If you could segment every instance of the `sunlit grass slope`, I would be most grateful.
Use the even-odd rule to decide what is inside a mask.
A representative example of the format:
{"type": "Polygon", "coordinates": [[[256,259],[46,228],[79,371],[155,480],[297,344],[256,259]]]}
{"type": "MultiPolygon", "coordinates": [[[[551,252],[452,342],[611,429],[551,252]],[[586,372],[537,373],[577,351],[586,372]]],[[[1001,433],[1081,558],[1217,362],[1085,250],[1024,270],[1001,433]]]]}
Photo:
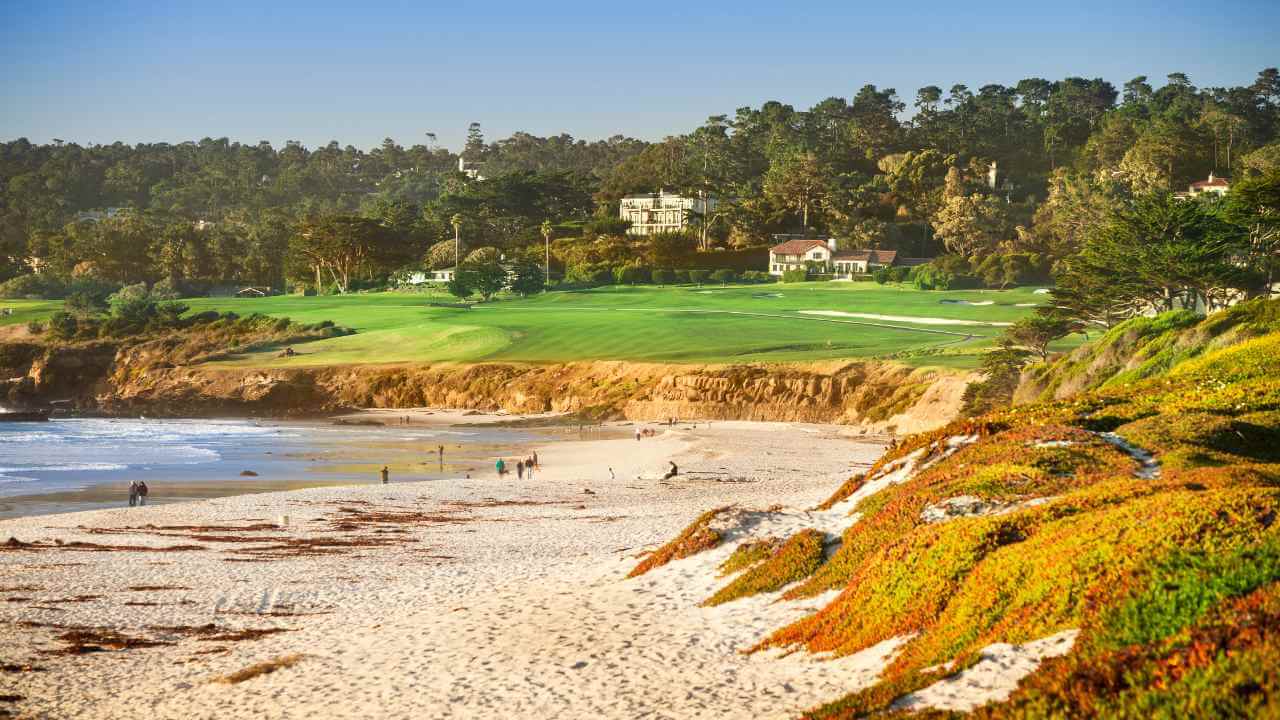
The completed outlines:
{"type": "Polygon", "coordinates": [[[503,361],[558,362],[582,360],[620,360],[687,363],[708,362],[795,361],[892,356],[916,363],[972,367],[1002,328],[988,323],[1015,322],[1045,298],[1025,289],[1005,291],[930,292],[865,284],[807,283],[803,284],[693,288],[612,287],[576,292],[553,292],[529,298],[507,298],[466,309],[429,306],[449,298],[411,293],[385,293],[321,297],[286,296],[256,299],[192,299],[191,308],[286,316],[302,322],[328,320],[358,330],[356,335],[310,344],[290,359],[273,352],[244,357],[234,362],[244,365],[303,365],[429,361],[503,361]],[[817,315],[799,312],[816,310],[844,315],[817,315]],[[891,319],[866,318],[855,315],[883,315],[891,319]],[[938,321],[959,321],[972,324],[945,324],[938,321]]]}

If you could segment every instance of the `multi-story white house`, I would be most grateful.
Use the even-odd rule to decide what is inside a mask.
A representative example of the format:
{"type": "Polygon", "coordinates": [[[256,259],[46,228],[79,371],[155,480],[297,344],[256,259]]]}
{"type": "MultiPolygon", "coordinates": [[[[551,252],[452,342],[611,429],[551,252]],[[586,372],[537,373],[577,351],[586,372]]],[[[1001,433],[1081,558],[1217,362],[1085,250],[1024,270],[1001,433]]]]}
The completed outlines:
{"type": "Polygon", "coordinates": [[[620,218],[631,223],[627,233],[631,235],[649,235],[670,232],[680,232],[688,227],[690,213],[703,214],[715,209],[717,201],[711,198],[688,197],[660,190],[656,193],[627,195],[620,200],[620,218]]]}

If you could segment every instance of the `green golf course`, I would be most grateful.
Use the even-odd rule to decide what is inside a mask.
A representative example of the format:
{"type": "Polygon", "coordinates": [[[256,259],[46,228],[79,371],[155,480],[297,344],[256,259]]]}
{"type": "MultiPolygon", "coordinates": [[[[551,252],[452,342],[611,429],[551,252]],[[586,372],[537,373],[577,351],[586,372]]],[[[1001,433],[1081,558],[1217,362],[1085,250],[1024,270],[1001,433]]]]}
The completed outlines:
{"type": "MultiPolygon", "coordinates": [[[[229,364],[259,366],[426,362],[626,360],[675,363],[803,361],[875,357],[900,359],[913,364],[976,367],[980,354],[1004,328],[1048,299],[1030,288],[939,292],[867,283],[814,283],[662,287],[646,286],[610,286],[580,291],[557,291],[526,298],[502,298],[470,308],[434,307],[430,303],[453,303],[443,292],[391,292],[311,297],[294,295],[259,298],[197,298],[184,300],[195,311],[213,310],[288,317],[301,322],[331,321],[358,330],[357,334],[296,346],[297,356],[283,358],[275,351],[242,356],[229,364]]],[[[15,314],[1,318],[6,324],[37,319],[58,310],[58,302],[10,301],[15,314]]],[[[1079,342],[1078,337],[1059,341],[1064,349],[1079,342]]]]}

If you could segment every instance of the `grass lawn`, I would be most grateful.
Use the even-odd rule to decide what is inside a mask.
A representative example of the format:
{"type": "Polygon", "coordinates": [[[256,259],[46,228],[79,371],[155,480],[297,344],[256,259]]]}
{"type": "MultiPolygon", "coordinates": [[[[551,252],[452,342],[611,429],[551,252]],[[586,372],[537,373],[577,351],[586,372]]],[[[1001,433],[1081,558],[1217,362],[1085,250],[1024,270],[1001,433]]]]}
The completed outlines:
{"type": "MultiPolygon", "coordinates": [[[[1010,323],[1032,311],[1031,304],[1046,301],[1031,290],[930,292],[868,283],[798,283],[718,287],[610,287],[500,300],[466,309],[428,307],[428,302],[448,300],[447,296],[418,293],[380,293],[325,297],[199,298],[185,301],[195,310],[232,310],[243,315],[256,312],[307,322],[327,320],[357,329],[359,334],[301,345],[295,358],[277,358],[275,352],[243,357],[232,364],[260,366],[481,360],[548,362],[601,359],[670,362],[798,361],[866,357],[896,357],[917,365],[976,366],[979,352],[1003,329],[990,323],[1010,323]]],[[[24,320],[55,310],[57,302],[24,309],[24,320]]]]}

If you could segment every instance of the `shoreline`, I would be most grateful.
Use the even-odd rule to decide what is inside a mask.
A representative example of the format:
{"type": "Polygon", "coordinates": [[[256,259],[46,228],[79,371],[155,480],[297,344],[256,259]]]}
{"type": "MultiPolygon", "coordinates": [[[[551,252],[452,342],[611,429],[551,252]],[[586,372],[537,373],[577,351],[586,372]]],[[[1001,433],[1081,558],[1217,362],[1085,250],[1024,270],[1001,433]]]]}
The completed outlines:
{"type": "MultiPolygon", "coordinates": [[[[372,411],[333,416],[319,420],[264,420],[257,418],[153,418],[139,420],[136,428],[125,429],[126,447],[134,447],[134,432],[170,433],[174,429],[211,423],[272,428],[284,438],[303,438],[302,443],[279,448],[268,439],[254,440],[250,451],[227,453],[226,441],[209,434],[197,442],[219,453],[213,460],[191,464],[130,463],[126,449],[119,449],[120,459],[103,455],[116,469],[51,472],[38,466],[43,462],[55,463],[57,455],[32,460],[34,470],[13,469],[13,474],[38,473],[36,487],[27,489],[27,481],[7,485],[8,494],[0,494],[0,519],[125,506],[129,480],[144,479],[150,487],[149,505],[315,487],[378,484],[378,467],[390,465],[393,480],[427,482],[486,472],[499,454],[513,458],[530,453],[533,447],[571,433],[565,440],[606,436],[623,431],[597,425],[575,431],[570,425],[507,426],[503,423],[525,416],[423,408],[404,411],[372,411]],[[446,446],[445,462],[437,463],[436,444],[446,446]],[[336,432],[342,444],[330,447],[331,430],[336,432]],[[397,422],[408,415],[412,422],[407,425],[397,422]]],[[[88,434],[97,444],[109,444],[112,440],[95,438],[95,425],[131,422],[130,418],[59,418],[52,429],[42,424],[37,430],[66,433],[70,443],[88,434]]],[[[23,447],[17,446],[15,461],[21,462],[23,447]]]]}
{"type": "Polygon", "coordinates": [[[737,652],[788,617],[814,608],[814,602],[773,604],[769,596],[709,609],[697,606],[705,579],[689,583],[693,566],[679,563],[634,580],[623,579],[639,553],[662,544],[700,512],[727,503],[749,508],[781,503],[804,514],[844,479],[882,454],[884,439],[849,437],[841,426],[729,421],[662,431],[654,437],[553,442],[537,448],[543,468],[533,481],[494,478],[308,489],[0,521],[0,531],[32,545],[0,552],[1,657],[44,667],[46,671],[13,674],[18,714],[35,717],[113,717],[139,712],[158,718],[218,715],[228,710],[279,717],[361,717],[387,713],[491,717],[496,715],[634,717],[640,714],[787,717],[873,677],[878,665],[867,658],[817,663],[813,658],[745,656],[737,652]],[[102,629],[160,645],[67,656],[64,634],[76,626],[102,629]],[[259,663],[300,654],[296,665],[234,685],[211,681],[259,663]],[[209,623],[255,639],[214,642],[189,633],[209,623]],[[678,462],[683,475],[662,481],[668,459],[678,462]],[[185,551],[147,550],[181,545],[201,547],[185,551]]]}

